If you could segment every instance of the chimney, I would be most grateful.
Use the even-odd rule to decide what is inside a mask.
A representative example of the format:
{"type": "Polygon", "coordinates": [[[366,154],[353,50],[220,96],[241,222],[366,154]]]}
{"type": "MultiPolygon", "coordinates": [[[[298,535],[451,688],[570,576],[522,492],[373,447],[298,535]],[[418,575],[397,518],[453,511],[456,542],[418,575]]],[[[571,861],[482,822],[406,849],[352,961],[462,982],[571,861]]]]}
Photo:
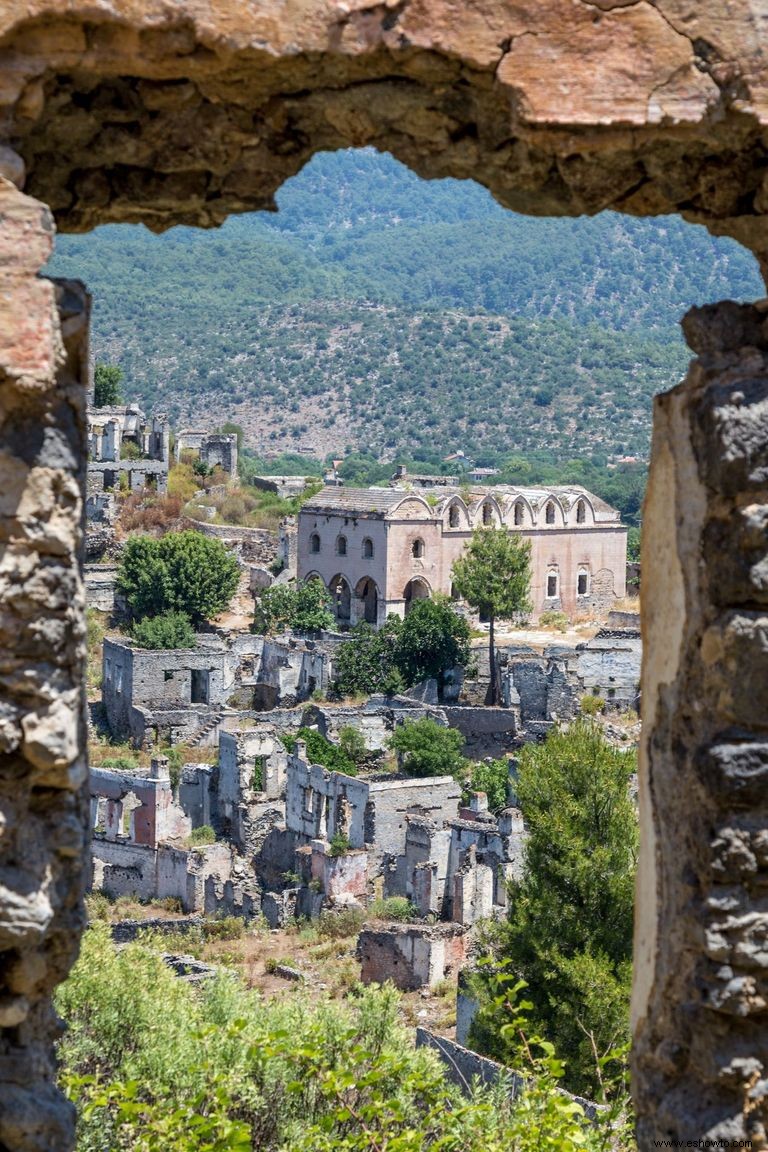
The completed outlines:
{"type": "Polygon", "coordinates": [[[158,755],[151,758],[150,779],[170,781],[169,761],[167,757],[163,755],[158,755]]]}

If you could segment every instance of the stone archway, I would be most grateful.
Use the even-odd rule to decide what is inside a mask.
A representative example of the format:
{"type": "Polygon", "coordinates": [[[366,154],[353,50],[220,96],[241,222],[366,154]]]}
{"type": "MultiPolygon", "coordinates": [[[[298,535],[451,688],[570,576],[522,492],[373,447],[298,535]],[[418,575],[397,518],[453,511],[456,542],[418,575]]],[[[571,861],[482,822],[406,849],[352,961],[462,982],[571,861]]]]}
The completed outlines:
{"type": "Polygon", "coordinates": [[[358,619],[373,625],[378,624],[378,615],[379,595],[377,586],[374,580],[369,577],[364,577],[358,584],[355,590],[355,597],[359,607],[358,614],[358,619]]]}
{"type": "Polygon", "coordinates": [[[408,615],[412,605],[416,600],[429,599],[431,595],[431,590],[427,582],[418,576],[408,581],[403,593],[404,607],[404,614],[408,615]]]}
{"type": "MultiPolygon", "coordinates": [[[[83,669],[83,600],[79,558],[85,441],[82,386],[86,376],[88,300],[80,285],[38,279],[53,240],[51,210],[60,228],[83,231],[105,221],[134,220],[158,230],[176,223],[212,225],[234,212],[270,206],[275,190],[317,150],[369,144],[389,150],[424,176],[475,177],[509,207],[539,215],[619,210],[642,215],[674,212],[743,241],[762,257],[768,250],[763,138],[768,120],[768,81],[757,4],[734,0],[725,19],[719,0],[532,0],[514,5],[495,0],[460,7],[438,0],[343,4],[321,0],[300,19],[291,8],[193,0],[188,3],[35,0],[4,5],[0,21],[4,81],[0,98],[0,344],[5,662],[3,676],[0,875],[0,948],[4,950],[0,1142],[13,1149],[67,1148],[73,1116],[53,1087],[51,989],[66,973],[78,946],[87,819],[83,669]]],[[[644,545],[644,741],[640,786],[643,839],[636,953],[634,1091],[642,1150],[655,1139],[752,1138],[766,1122],[765,966],[759,944],[768,916],[752,896],[766,878],[768,744],[765,701],[765,505],[768,338],[763,307],[722,305],[690,314],[684,331],[697,357],[684,384],[657,401],[644,545]]]]}
{"type": "Polygon", "coordinates": [[[334,613],[337,625],[345,627],[351,623],[352,591],[348,581],[343,575],[338,574],[329,581],[328,589],[332,599],[334,613]]]}

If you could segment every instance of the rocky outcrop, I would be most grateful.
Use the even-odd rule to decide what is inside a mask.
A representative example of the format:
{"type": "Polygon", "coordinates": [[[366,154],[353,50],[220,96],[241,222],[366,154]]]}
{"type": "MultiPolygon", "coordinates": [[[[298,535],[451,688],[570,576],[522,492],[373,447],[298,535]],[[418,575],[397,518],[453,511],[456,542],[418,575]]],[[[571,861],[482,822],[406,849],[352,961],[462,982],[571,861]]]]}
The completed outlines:
{"type": "Polygon", "coordinates": [[[762,249],[768,240],[761,218],[767,206],[761,133],[768,117],[768,70],[761,52],[760,13],[749,0],[733,0],[725,13],[719,0],[545,0],[524,4],[491,0],[459,5],[449,0],[326,0],[298,9],[278,3],[243,4],[236,0],[190,0],[181,6],[158,0],[11,0],[0,14],[3,78],[0,90],[0,132],[26,163],[29,191],[51,205],[62,228],[85,229],[107,220],[135,220],[158,230],[176,223],[213,225],[232,212],[272,207],[274,192],[318,150],[368,145],[389,151],[424,175],[480,179],[508,207],[536,215],[593,212],[610,207],[637,214],[678,212],[762,249]]]}
{"type": "Polygon", "coordinates": [[[768,715],[765,710],[768,681],[768,435],[768,309],[728,304],[690,312],[683,327],[698,356],[684,384],[656,400],[652,465],[643,536],[644,619],[643,722],[640,781],[641,863],[636,922],[633,1059],[640,1148],[652,1148],[659,1139],[743,1142],[753,1148],[768,1148],[768,791],[768,715]]]}

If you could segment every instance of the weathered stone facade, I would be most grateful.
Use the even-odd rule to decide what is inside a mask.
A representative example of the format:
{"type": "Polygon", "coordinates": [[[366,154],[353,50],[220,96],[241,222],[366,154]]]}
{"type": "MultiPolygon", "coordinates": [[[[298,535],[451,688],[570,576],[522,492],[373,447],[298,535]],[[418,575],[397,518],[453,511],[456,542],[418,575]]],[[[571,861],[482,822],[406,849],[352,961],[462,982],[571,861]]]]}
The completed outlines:
{"type": "Polygon", "coordinates": [[[60,1028],[49,997],[75,958],[84,920],[82,898],[88,849],[84,701],[84,599],[82,579],[83,507],[86,456],[85,391],[87,373],[89,299],[79,282],[54,283],[37,277],[52,248],[53,228],[49,212],[0,177],[0,379],[3,383],[0,416],[0,529],[2,533],[2,702],[0,706],[0,951],[0,1146],[33,1152],[71,1147],[75,1116],[54,1087],[53,1042],[60,1028]]]}
{"type": "Polygon", "coordinates": [[[134,491],[150,488],[161,493],[167,490],[169,463],[169,425],[164,417],[155,417],[149,422],[137,404],[87,408],[89,452],[87,479],[89,495],[96,495],[120,487],[123,482],[127,490],[134,491]]]}
{"type": "Polygon", "coordinates": [[[299,581],[318,576],[329,589],[339,624],[382,623],[390,612],[403,616],[414,600],[438,594],[453,595],[452,569],[478,526],[507,527],[529,541],[531,549],[530,600],[534,619],[547,610],[563,610],[570,614],[608,612],[617,598],[626,594],[626,529],[620,522],[619,513],[583,488],[524,489],[503,486],[466,492],[437,483],[439,478],[430,478],[433,486],[405,487],[400,479],[394,487],[361,489],[326,488],[304,504],[298,517],[297,574],[299,581]]]}
{"type": "MultiPolygon", "coordinates": [[[[53,1089],[51,988],[64,977],[77,949],[85,859],[82,590],[78,568],[85,456],[84,385],[85,296],[77,285],[54,286],[36,276],[50,252],[52,225],[46,208],[14,190],[28,172],[28,191],[48,203],[64,228],[85,230],[108,220],[139,220],[153,227],[219,223],[231,212],[271,206],[275,190],[317,150],[366,144],[389,150],[424,175],[478,178],[507,206],[536,214],[591,213],[610,207],[636,214],[677,213],[768,254],[764,152],[768,89],[761,7],[746,0],[637,3],[550,0],[512,5],[486,0],[462,8],[437,0],[374,6],[322,2],[311,8],[154,0],[11,0],[0,13],[4,84],[0,96],[0,155],[0,370],[3,382],[6,672],[4,682],[0,919],[4,952],[0,1054],[0,1141],[15,1152],[70,1148],[73,1113],[53,1089]]],[[[710,333],[687,383],[658,406],[643,563],[645,755],[642,766],[642,872],[636,970],[635,1098],[643,1152],[658,1138],[697,1139],[745,1130],[764,1145],[767,1046],[760,996],[764,814],[761,780],[765,726],[762,590],[765,422],[756,419],[768,390],[760,309],[738,315],[727,305],[710,315],[710,333]],[[729,877],[729,892],[717,896],[716,876],[729,877]]]]}
{"type": "Polygon", "coordinates": [[[181,429],[176,432],[175,445],[175,456],[177,461],[192,456],[211,469],[219,467],[233,478],[237,478],[238,460],[238,449],[237,436],[233,434],[214,433],[206,430],[188,429],[181,429]]]}
{"type": "Polygon", "coordinates": [[[689,1132],[726,1140],[751,1140],[758,1149],[768,1144],[768,1066],[765,885],[768,878],[768,817],[765,786],[768,770],[766,691],[768,684],[768,567],[766,560],[768,464],[768,339],[765,308],[728,304],[689,312],[684,325],[687,339],[699,354],[684,384],[655,401],[652,478],[643,522],[644,650],[640,797],[643,844],[636,921],[633,1060],[642,1147],[662,1132],[689,1132]]]}

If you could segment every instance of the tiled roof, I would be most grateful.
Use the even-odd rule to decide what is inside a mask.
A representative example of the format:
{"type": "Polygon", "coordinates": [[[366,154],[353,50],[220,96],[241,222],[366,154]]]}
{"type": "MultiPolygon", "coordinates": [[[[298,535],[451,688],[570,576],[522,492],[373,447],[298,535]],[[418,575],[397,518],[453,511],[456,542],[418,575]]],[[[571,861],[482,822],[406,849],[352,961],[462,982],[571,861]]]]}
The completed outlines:
{"type": "Polygon", "coordinates": [[[363,513],[384,516],[411,494],[402,489],[384,488],[352,488],[328,486],[304,503],[302,507],[302,512],[363,513]]]}

